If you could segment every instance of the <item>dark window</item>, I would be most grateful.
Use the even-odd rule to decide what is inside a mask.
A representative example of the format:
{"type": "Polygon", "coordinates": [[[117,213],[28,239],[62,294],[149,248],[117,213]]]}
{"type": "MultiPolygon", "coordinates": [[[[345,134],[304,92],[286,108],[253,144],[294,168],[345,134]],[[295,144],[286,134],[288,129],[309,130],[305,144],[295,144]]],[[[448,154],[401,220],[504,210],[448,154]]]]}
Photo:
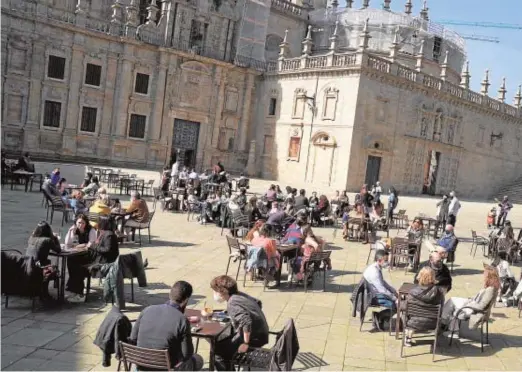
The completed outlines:
{"type": "Polygon", "coordinates": [[[48,67],[47,76],[50,78],[58,79],[62,80],[64,79],[65,71],[65,62],[66,62],[65,58],[52,55],[50,55],[49,58],[48,63],[48,67]]]}
{"type": "Polygon", "coordinates": [[[433,59],[436,61],[438,61],[441,55],[442,38],[436,36],[434,37],[433,50],[433,59]]]}
{"type": "Polygon", "coordinates": [[[271,116],[275,116],[276,115],[277,99],[275,98],[270,98],[269,110],[268,114],[271,116]]]}
{"type": "Polygon", "coordinates": [[[98,65],[88,63],[86,67],[85,84],[96,86],[100,86],[101,80],[101,71],[102,67],[98,65]]]}
{"type": "Polygon", "coordinates": [[[53,101],[45,101],[44,110],[43,126],[49,127],[53,127],[58,128],[60,125],[61,103],[53,101]]]}
{"type": "Polygon", "coordinates": [[[81,128],[80,126],[81,131],[90,132],[95,132],[96,124],[97,112],[97,108],[89,107],[84,107],[83,106],[82,111],[81,128]]]}
{"type": "Polygon", "coordinates": [[[148,94],[149,76],[150,75],[139,73],[137,73],[136,76],[135,87],[134,91],[137,93],[144,94],[148,94]]]}
{"type": "Polygon", "coordinates": [[[138,138],[144,138],[145,136],[146,116],[142,115],[135,114],[131,114],[129,128],[129,137],[138,138]]]}

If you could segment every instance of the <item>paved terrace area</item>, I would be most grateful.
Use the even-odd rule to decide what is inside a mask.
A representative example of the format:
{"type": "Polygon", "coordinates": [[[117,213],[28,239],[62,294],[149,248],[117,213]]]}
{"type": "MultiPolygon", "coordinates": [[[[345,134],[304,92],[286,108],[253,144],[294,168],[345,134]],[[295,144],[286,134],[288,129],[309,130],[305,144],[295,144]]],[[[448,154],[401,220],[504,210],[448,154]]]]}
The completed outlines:
{"type": "MultiPolygon", "coordinates": [[[[301,350],[293,369],[306,370],[501,370],[522,371],[522,329],[517,310],[512,308],[494,308],[490,328],[490,343],[481,354],[478,331],[463,330],[464,339],[448,348],[448,339],[441,337],[436,362],[431,362],[430,341],[406,350],[407,358],[400,358],[400,342],[386,333],[369,333],[370,323],[359,333],[359,320],[351,317],[350,296],[364,269],[369,246],[341,240],[341,233],[334,235],[333,228],[317,228],[315,232],[327,240],[332,251],[333,270],[328,273],[326,291],[322,292],[319,284],[306,294],[302,288],[288,290],[284,282],[281,289],[263,291],[261,284],[248,282],[244,291],[261,299],[267,319],[272,330],[280,330],[288,318],[295,318],[301,350]]],[[[2,300],[1,370],[103,370],[101,352],[93,343],[97,329],[110,308],[101,301],[101,291],[97,280],[93,280],[94,294],[88,304],[72,304],[53,310],[31,312],[29,299],[10,299],[8,309],[4,309],[2,300]]],[[[205,300],[212,301],[212,292],[208,284],[214,276],[225,273],[228,250],[225,237],[220,235],[220,229],[212,225],[201,226],[195,222],[187,222],[186,215],[159,211],[152,224],[152,243],[141,247],[143,256],[149,259],[149,267],[147,271],[148,288],[135,288],[135,303],[128,306],[127,315],[133,320],[146,305],[166,302],[171,284],[180,279],[189,281],[195,287],[191,307],[201,308],[205,300]]],[[[493,203],[462,202],[463,206],[458,219],[456,231],[461,240],[457,253],[452,296],[472,296],[480,289],[482,282],[482,264],[485,260],[479,252],[474,260],[469,254],[471,228],[484,232],[487,211],[493,203]]],[[[24,249],[28,238],[38,221],[45,218],[45,210],[40,205],[42,198],[40,192],[25,193],[20,189],[13,192],[7,187],[2,190],[1,232],[2,248],[24,249]]],[[[410,217],[421,211],[430,214],[435,214],[435,200],[427,198],[401,197],[399,207],[407,210],[410,217]]],[[[413,274],[405,274],[403,269],[385,273],[385,278],[398,288],[401,283],[413,281],[413,274]]],[[[522,226],[522,206],[516,205],[510,217],[516,227],[522,226]]],[[[252,181],[253,189],[264,191],[267,181],[252,181]]],[[[199,353],[208,359],[208,346],[204,341],[200,343],[199,353]]],[[[136,245],[124,244],[121,252],[140,248],[136,245]]],[[[53,227],[57,232],[61,218],[55,218],[53,227]]],[[[126,281],[127,300],[130,300],[130,283],[126,281]]],[[[426,260],[429,254],[424,248],[421,259],[426,260]]],[[[520,275],[520,266],[514,269],[516,276],[520,275]]],[[[116,370],[114,358],[109,370],[116,370]]]]}

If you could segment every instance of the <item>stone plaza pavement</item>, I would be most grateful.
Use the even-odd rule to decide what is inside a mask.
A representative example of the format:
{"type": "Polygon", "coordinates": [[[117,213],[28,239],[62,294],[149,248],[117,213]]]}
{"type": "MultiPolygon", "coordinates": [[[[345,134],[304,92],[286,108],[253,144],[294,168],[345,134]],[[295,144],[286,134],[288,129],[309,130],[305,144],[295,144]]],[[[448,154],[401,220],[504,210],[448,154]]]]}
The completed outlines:
{"type": "MultiPolygon", "coordinates": [[[[269,289],[264,292],[260,283],[247,282],[246,292],[261,299],[267,319],[272,330],[280,330],[288,318],[295,318],[301,349],[293,369],[311,370],[522,370],[522,326],[516,309],[494,308],[490,328],[490,343],[481,354],[478,331],[463,330],[463,339],[454,343],[450,349],[447,338],[441,337],[435,363],[430,353],[431,337],[427,337],[425,343],[406,350],[406,358],[400,358],[400,342],[386,333],[369,333],[369,323],[359,333],[359,320],[351,317],[350,294],[365,267],[369,246],[342,240],[340,232],[334,234],[333,228],[316,228],[316,233],[326,239],[332,252],[333,270],[328,273],[326,291],[322,292],[320,284],[306,294],[302,288],[289,290],[284,282],[280,290],[269,289]]],[[[93,300],[85,304],[69,304],[58,310],[30,310],[30,300],[10,298],[8,310],[2,307],[1,316],[2,323],[1,368],[7,370],[103,370],[101,351],[92,343],[98,327],[109,309],[100,299],[101,290],[97,280],[93,280],[94,291],[93,300]]],[[[220,235],[221,229],[211,225],[201,226],[194,221],[188,222],[186,215],[158,211],[152,224],[152,242],[143,245],[142,252],[149,262],[147,273],[148,288],[135,288],[135,304],[129,304],[126,314],[134,320],[145,305],[166,302],[171,284],[178,280],[187,280],[195,287],[191,307],[202,308],[204,301],[212,301],[212,292],[209,286],[210,279],[225,272],[228,253],[225,237],[220,235]]],[[[451,296],[472,296],[480,289],[482,281],[482,264],[485,260],[479,251],[474,259],[469,255],[471,227],[484,232],[486,214],[492,203],[464,202],[455,230],[461,239],[458,249],[451,296]]],[[[41,206],[41,194],[13,191],[7,187],[2,190],[1,232],[2,248],[24,249],[28,238],[38,221],[45,218],[45,210],[41,206]]],[[[407,210],[410,217],[421,211],[431,214],[435,213],[435,200],[428,198],[401,197],[399,207],[407,210]]],[[[383,274],[396,287],[413,280],[413,273],[405,274],[402,269],[383,274]]],[[[510,217],[516,227],[522,226],[522,206],[516,206],[510,217]]],[[[199,353],[208,359],[208,345],[204,342],[200,342],[199,353]]],[[[123,244],[122,251],[139,249],[138,245],[123,244]]],[[[57,215],[53,224],[55,231],[60,227],[61,214],[57,215]]],[[[130,301],[130,283],[126,281],[126,298],[130,301]]],[[[516,276],[520,276],[520,265],[514,271],[516,276]]],[[[422,259],[427,259],[428,254],[424,248],[422,259]]],[[[110,370],[117,369],[114,360],[110,370]]],[[[259,183],[259,188],[264,188],[265,183],[259,183]]]]}

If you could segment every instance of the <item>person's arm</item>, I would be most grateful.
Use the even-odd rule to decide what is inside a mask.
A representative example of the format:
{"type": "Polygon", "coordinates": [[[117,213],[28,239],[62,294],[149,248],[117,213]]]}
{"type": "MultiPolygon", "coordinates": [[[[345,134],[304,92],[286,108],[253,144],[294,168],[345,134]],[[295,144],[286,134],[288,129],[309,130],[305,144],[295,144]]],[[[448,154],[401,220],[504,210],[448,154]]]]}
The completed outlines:
{"type": "Polygon", "coordinates": [[[369,271],[366,271],[364,276],[367,281],[374,287],[377,293],[386,295],[393,299],[395,302],[396,298],[395,293],[396,293],[395,289],[385,282],[381,271],[377,267],[373,267],[373,269],[369,271]]]}
{"type": "Polygon", "coordinates": [[[75,227],[73,225],[68,231],[65,237],[65,238],[64,242],[66,246],[69,246],[73,244],[74,238],[74,231],[75,227]]]}
{"type": "Polygon", "coordinates": [[[510,267],[509,263],[506,260],[505,263],[505,270],[507,277],[514,278],[514,275],[511,270],[510,267]]]}
{"type": "Polygon", "coordinates": [[[134,213],[138,208],[138,203],[134,202],[130,202],[132,203],[125,209],[127,213],[134,213]]]}
{"type": "Polygon", "coordinates": [[[478,310],[484,310],[494,298],[494,294],[495,292],[493,287],[489,287],[485,289],[485,293],[479,301],[475,301],[474,299],[471,301],[466,305],[478,310]]]}
{"type": "Polygon", "coordinates": [[[181,347],[182,361],[185,362],[189,360],[194,354],[194,349],[192,340],[191,329],[189,322],[186,318],[184,324],[180,331],[181,337],[180,341],[181,347]]]}
{"type": "Polygon", "coordinates": [[[243,334],[243,340],[247,345],[250,341],[250,337],[252,329],[252,319],[250,314],[242,308],[238,306],[234,306],[232,303],[232,306],[229,306],[229,315],[234,319],[234,323],[237,324],[237,328],[242,330],[243,334]]]}
{"type": "Polygon", "coordinates": [[[97,234],[95,229],[93,228],[91,228],[89,232],[89,236],[88,239],[89,243],[93,243],[95,242],[97,238],[97,234]]]}
{"type": "Polygon", "coordinates": [[[61,246],[59,241],[57,237],[55,236],[54,235],[51,239],[50,250],[55,251],[53,252],[60,253],[61,251],[61,246]]]}

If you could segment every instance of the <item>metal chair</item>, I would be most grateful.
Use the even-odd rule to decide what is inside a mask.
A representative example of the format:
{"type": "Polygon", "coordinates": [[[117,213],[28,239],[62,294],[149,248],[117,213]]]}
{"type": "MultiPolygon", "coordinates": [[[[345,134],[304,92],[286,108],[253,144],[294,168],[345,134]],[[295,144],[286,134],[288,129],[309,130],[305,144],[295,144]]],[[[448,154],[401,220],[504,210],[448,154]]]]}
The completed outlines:
{"type": "Polygon", "coordinates": [[[238,267],[236,275],[236,281],[237,281],[242,262],[247,260],[247,249],[246,244],[240,243],[238,239],[228,235],[226,236],[229,250],[229,257],[226,271],[225,275],[228,275],[230,264],[232,260],[235,262],[239,260],[238,267]]]}
{"type": "Polygon", "coordinates": [[[119,346],[121,354],[121,359],[117,370],[120,371],[120,365],[123,361],[123,366],[125,371],[131,371],[131,365],[133,364],[141,369],[157,370],[164,371],[164,370],[171,371],[171,364],[168,349],[160,350],[143,348],[119,341],[119,346]]]}
{"type": "Polygon", "coordinates": [[[47,210],[47,214],[46,221],[48,220],[49,216],[49,208],[51,209],[50,220],[50,224],[52,224],[54,212],[62,212],[62,222],[61,226],[64,226],[64,223],[69,221],[69,215],[74,211],[68,207],[64,201],[58,196],[50,196],[49,207],[47,210]]]}
{"type": "Polygon", "coordinates": [[[470,251],[470,256],[472,253],[474,258],[475,256],[478,245],[483,247],[483,254],[485,257],[486,253],[486,248],[489,244],[490,243],[489,239],[488,239],[477,234],[475,230],[471,230],[472,238],[472,243],[470,251]]]}
{"type": "Polygon", "coordinates": [[[141,230],[143,229],[147,229],[148,231],[148,237],[149,243],[151,243],[150,228],[151,222],[154,216],[155,212],[155,210],[153,210],[153,211],[149,213],[149,217],[148,221],[144,222],[140,222],[134,221],[130,218],[125,225],[125,227],[129,227],[133,229],[134,229],[133,234],[133,239],[134,237],[135,230],[138,230],[139,236],[139,240],[140,246],[142,245],[141,230]]]}
{"type": "Polygon", "coordinates": [[[406,338],[405,334],[407,321],[411,317],[421,317],[424,319],[431,320],[436,322],[436,328],[423,331],[426,332],[435,331],[435,338],[433,343],[432,360],[434,360],[435,356],[438,338],[440,323],[442,308],[442,304],[436,305],[423,305],[412,303],[406,302],[406,308],[403,312],[403,332],[401,346],[401,358],[405,357],[403,351],[406,338]]]}

